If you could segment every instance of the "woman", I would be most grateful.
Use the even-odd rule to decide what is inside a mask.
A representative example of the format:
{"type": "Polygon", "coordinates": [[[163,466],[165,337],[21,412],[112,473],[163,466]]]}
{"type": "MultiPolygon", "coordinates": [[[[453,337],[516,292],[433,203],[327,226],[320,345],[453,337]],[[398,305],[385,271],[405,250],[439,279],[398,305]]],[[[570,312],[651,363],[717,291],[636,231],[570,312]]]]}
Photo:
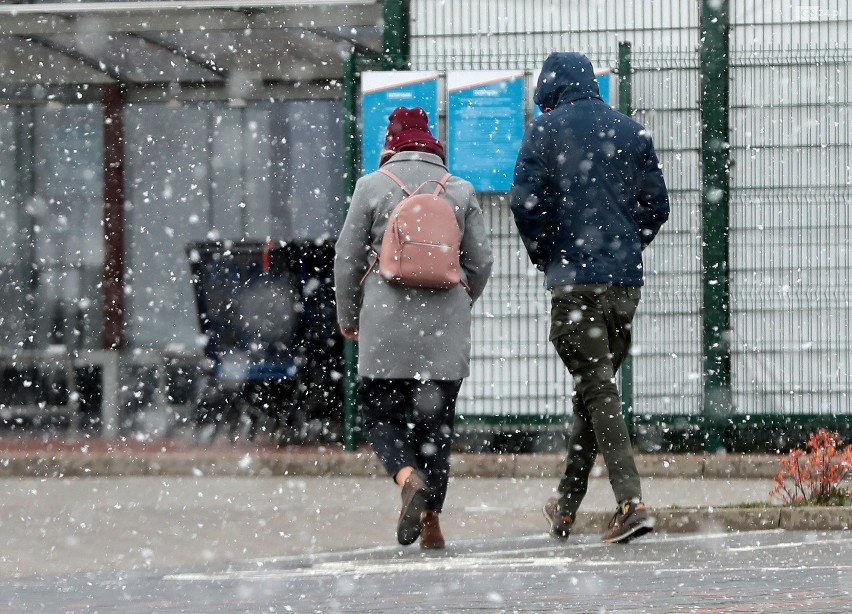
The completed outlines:
{"type": "MultiPolygon", "coordinates": [[[[404,197],[403,189],[384,173],[375,172],[361,178],[356,185],[347,217],[336,245],[335,272],[338,323],[344,336],[359,341],[359,400],[363,433],[386,470],[401,489],[402,505],[397,526],[399,544],[412,544],[420,537],[421,548],[438,549],[445,547],[438,520],[446,496],[456,400],[463,378],[469,375],[471,306],[481,294],[490,275],[493,259],[482,215],[472,184],[452,175],[447,181],[444,196],[453,206],[461,233],[460,268],[462,283],[446,290],[405,286],[383,279],[374,263],[375,254],[381,254],[383,234],[391,211],[404,197]]],[[[443,145],[431,134],[424,109],[400,107],[392,111],[379,164],[413,190],[425,182],[439,180],[447,173],[443,145]]]]}

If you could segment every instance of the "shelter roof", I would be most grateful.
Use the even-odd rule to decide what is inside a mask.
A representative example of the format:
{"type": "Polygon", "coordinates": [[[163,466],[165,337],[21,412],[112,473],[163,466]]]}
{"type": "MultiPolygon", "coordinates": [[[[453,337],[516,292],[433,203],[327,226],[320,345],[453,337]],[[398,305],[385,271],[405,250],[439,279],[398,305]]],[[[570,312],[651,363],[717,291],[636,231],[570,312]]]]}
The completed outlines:
{"type": "Polygon", "coordinates": [[[44,88],[121,85],[131,90],[204,92],[204,97],[247,98],[266,96],[271,89],[320,88],[341,81],[344,57],[353,50],[374,55],[382,51],[382,4],[377,0],[327,0],[316,2],[289,0],[135,0],[91,1],[79,2],[64,1],[26,2],[0,5],[0,95],[36,86],[44,88]]]}

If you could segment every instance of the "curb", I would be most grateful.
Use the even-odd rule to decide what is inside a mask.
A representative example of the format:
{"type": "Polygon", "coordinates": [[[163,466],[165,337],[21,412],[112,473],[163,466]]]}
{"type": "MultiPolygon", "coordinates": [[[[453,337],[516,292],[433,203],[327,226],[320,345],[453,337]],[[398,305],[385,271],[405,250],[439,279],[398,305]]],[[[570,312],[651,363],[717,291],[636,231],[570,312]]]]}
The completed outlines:
{"type": "Polygon", "coordinates": [[[373,454],[355,453],[350,455],[334,454],[281,454],[249,453],[241,454],[177,453],[156,454],[152,453],[130,454],[125,452],[110,454],[90,454],[75,452],[49,455],[38,453],[7,455],[0,457],[0,478],[23,477],[55,478],[74,477],[129,477],[152,476],[187,477],[271,477],[282,476],[327,477],[367,477],[383,475],[383,471],[373,454]]]}
{"type": "MultiPolygon", "coordinates": [[[[797,508],[775,507],[762,508],[705,508],[659,509],[653,512],[656,520],[655,531],[662,533],[711,533],[781,529],[792,531],[823,531],[852,530],[852,507],[801,507],[797,508]]],[[[572,532],[583,534],[603,533],[611,517],[610,513],[589,513],[579,512],[572,532]]]]}
{"type": "MultiPolygon", "coordinates": [[[[176,476],[257,477],[294,476],[319,477],[358,477],[383,476],[384,472],[375,456],[368,449],[350,453],[336,450],[320,451],[282,451],[223,449],[214,450],[194,449],[162,452],[146,449],[84,452],[80,450],[44,451],[0,451],[0,477],[84,477],[176,476]]],[[[779,470],[778,457],[767,455],[704,456],[700,455],[646,455],[636,455],[637,468],[642,477],[736,479],[772,479],[779,470]]],[[[457,477],[504,478],[536,478],[559,479],[564,468],[565,459],[563,454],[495,454],[453,453],[452,458],[452,474],[457,477]]],[[[606,470],[600,458],[592,473],[597,477],[606,477],[606,470]]]]}

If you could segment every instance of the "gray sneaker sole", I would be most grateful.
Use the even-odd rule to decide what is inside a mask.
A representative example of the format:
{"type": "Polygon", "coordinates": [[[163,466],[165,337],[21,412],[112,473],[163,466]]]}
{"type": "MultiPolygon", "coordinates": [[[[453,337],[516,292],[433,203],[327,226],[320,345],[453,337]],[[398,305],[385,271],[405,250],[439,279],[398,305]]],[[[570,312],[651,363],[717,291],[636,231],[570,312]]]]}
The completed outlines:
{"type": "Polygon", "coordinates": [[[608,539],[606,538],[602,538],[602,542],[607,544],[620,543],[620,544],[627,543],[654,530],[654,524],[653,519],[649,518],[638,523],[620,535],[608,539]]]}
{"type": "Polygon", "coordinates": [[[548,515],[547,510],[547,503],[542,508],[542,512],[544,516],[548,523],[549,529],[550,527],[549,534],[554,537],[561,540],[567,540],[570,535],[570,530],[564,532],[560,530],[554,528],[553,519],[548,515]]]}

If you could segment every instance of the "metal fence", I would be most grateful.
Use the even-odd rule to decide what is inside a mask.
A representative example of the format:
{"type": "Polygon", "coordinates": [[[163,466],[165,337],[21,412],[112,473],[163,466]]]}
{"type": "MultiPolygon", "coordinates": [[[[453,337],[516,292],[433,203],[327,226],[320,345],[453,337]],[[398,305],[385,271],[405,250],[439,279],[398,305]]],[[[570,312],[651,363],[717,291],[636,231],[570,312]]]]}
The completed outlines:
{"type": "MultiPolygon", "coordinates": [[[[729,244],[732,408],[722,427],[734,430],[751,421],[849,423],[852,352],[848,282],[852,268],[849,246],[852,233],[852,129],[849,122],[852,103],[852,52],[848,45],[852,24],[849,6],[833,0],[798,6],[773,1],[761,7],[736,6],[730,21],[730,153],[732,158],[729,244]]],[[[652,131],[671,194],[672,216],[646,255],[647,279],[636,323],[633,376],[633,404],[636,418],[654,425],[657,439],[680,428],[688,438],[702,421],[704,360],[702,333],[702,233],[719,229],[702,229],[700,3],[671,0],[651,2],[565,3],[548,0],[483,0],[460,3],[413,0],[411,66],[417,70],[514,69],[532,75],[550,51],[583,50],[598,68],[616,69],[618,42],[629,41],[632,46],[632,100],[636,118],[652,131]]],[[[495,275],[475,313],[473,371],[459,401],[461,414],[491,419],[499,424],[563,417],[569,413],[571,384],[547,340],[548,297],[515,232],[505,194],[481,194],[496,254],[495,275]]]]}
{"type": "Polygon", "coordinates": [[[731,144],[734,156],[731,236],[734,400],[738,412],[778,414],[849,414],[852,385],[852,336],[849,329],[852,222],[852,129],[849,122],[852,105],[852,51],[848,48],[815,46],[810,37],[792,49],[736,49],[732,56],[731,144]]]}

